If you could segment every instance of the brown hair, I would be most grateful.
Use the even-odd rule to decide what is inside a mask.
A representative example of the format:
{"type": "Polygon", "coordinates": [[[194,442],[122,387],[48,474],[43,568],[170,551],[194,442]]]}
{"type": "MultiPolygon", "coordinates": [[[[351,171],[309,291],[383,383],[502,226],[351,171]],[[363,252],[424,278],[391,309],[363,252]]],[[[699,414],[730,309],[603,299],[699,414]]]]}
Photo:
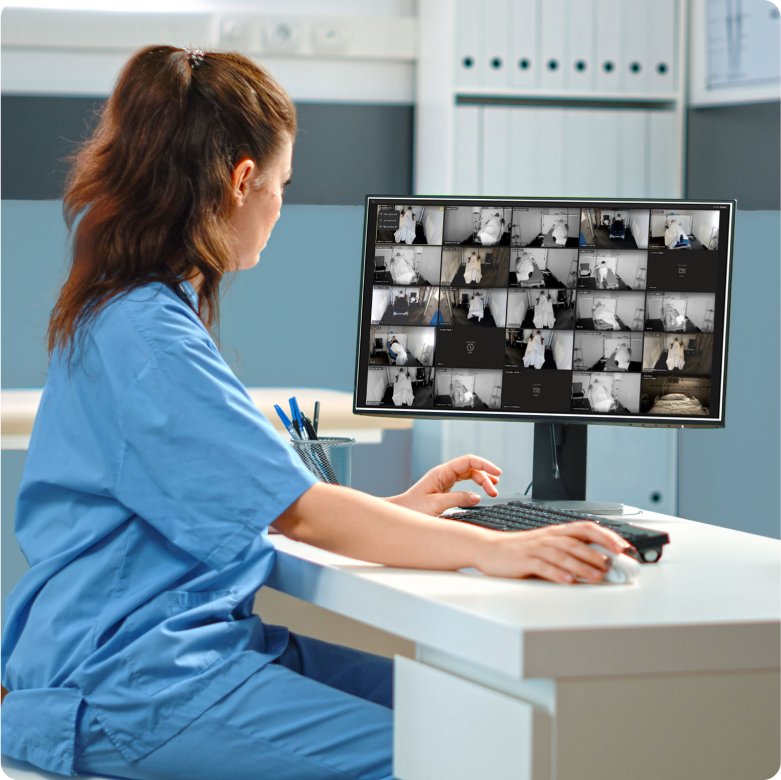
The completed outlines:
{"type": "Polygon", "coordinates": [[[192,52],[167,46],[152,46],[137,53],[124,68],[113,93],[104,106],[96,130],[75,155],[64,198],[64,216],[69,229],[84,214],[75,235],[72,268],[52,312],[47,335],[49,353],[58,348],[73,354],[77,333],[82,334],[101,308],[113,298],[152,281],[174,285],[200,272],[203,281],[199,291],[199,315],[208,329],[218,320],[220,280],[231,267],[231,250],[227,223],[231,212],[231,173],[241,159],[253,159],[262,175],[296,132],[295,108],[289,96],[263,68],[237,53],[192,52]]]}

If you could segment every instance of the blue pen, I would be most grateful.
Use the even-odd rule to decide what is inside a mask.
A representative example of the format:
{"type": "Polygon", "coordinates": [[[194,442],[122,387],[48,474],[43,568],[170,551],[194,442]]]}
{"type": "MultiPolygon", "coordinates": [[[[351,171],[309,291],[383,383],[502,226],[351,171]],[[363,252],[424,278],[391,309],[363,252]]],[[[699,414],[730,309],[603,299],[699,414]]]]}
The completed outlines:
{"type": "Polygon", "coordinates": [[[307,438],[303,422],[303,419],[298,405],[296,397],[291,397],[289,401],[294,426],[298,429],[302,438],[307,438]]]}
{"type": "Polygon", "coordinates": [[[275,404],[274,407],[284,426],[288,431],[293,439],[299,439],[301,438],[295,429],[290,420],[289,420],[280,406],[275,404]]]}
{"type": "Polygon", "coordinates": [[[289,399],[289,404],[292,424],[298,434],[300,438],[304,438],[301,426],[300,425],[297,412],[297,407],[295,397],[289,399]]]}

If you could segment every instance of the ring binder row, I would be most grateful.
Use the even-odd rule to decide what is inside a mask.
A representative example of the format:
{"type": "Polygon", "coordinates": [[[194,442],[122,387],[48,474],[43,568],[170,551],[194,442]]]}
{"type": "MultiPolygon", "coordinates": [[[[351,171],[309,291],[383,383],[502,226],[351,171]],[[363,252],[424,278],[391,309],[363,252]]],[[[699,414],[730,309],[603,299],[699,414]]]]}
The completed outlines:
{"type": "Polygon", "coordinates": [[[673,95],[679,91],[678,47],[682,33],[680,0],[519,0],[458,0],[456,17],[455,84],[457,90],[501,89],[548,93],[576,92],[580,95],[591,93],[603,95],[673,95]]]}

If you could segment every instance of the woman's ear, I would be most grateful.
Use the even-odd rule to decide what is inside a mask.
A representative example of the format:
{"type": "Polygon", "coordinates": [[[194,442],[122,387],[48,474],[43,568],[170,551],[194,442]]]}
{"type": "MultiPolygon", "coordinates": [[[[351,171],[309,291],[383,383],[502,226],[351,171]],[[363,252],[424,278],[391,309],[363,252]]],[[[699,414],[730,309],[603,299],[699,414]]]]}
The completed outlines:
{"type": "Polygon", "coordinates": [[[253,160],[247,158],[240,161],[234,168],[231,175],[231,191],[232,197],[236,206],[242,206],[249,190],[250,181],[255,170],[256,166],[253,160]]]}

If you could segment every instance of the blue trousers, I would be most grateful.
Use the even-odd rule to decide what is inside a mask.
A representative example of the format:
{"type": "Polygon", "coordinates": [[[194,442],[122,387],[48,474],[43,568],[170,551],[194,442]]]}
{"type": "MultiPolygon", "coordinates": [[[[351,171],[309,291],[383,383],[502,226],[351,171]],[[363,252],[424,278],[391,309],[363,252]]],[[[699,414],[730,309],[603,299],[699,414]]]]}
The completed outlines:
{"type": "Polygon", "coordinates": [[[82,711],[77,736],[75,770],[80,774],[108,775],[129,780],[250,780],[392,780],[392,662],[387,659],[290,633],[288,648],[276,662],[263,668],[206,711],[175,737],[138,761],[129,764],[112,743],[87,705],[82,711]]]}

